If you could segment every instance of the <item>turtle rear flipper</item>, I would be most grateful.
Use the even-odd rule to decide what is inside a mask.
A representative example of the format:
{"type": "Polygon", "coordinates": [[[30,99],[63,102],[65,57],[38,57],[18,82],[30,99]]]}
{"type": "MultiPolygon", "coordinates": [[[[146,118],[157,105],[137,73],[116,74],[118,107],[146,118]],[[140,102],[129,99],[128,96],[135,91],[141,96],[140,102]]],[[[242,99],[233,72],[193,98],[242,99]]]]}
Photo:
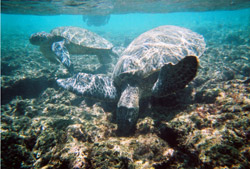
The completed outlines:
{"type": "Polygon", "coordinates": [[[113,80],[111,78],[102,76],[100,75],[95,75],[84,73],[78,73],[72,77],[65,79],[59,79],[57,80],[57,84],[61,87],[70,91],[78,95],[84,96],[90,98],[103,101],[116,101],[118,98],[117,90],[113,84],[113,80]]]}
{"type": "Polygon", "coordinates": [[[70,73],[74,73],[74,69],[72,64],[71,63],[70,59],[70,55],[66,47],[65,46],[65,40],[57,42],[54,42],[52,45],[52,50],[56,56],[59,61],[60,62],[67,68],[70,73]]]}
{"type": "Polygon", "coordinates": [[[183,89],[196,75],[198,67],[198,58],[195,56],[186,56],[185,58],[181,60],[178,64],[175,65],[169,64],[164,65],[161,69],[157,80],[152,89],[152,92],[153,96],[160,97],[165,96],[180,89],[183,89]]]}

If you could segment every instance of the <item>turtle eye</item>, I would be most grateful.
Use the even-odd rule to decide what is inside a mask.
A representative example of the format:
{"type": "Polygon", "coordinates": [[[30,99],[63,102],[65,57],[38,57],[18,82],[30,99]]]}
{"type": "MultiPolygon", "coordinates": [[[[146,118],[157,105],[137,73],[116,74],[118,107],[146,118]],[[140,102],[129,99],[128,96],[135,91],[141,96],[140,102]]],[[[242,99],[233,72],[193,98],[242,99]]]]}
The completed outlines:
{"type": "Polygon", "coordinates": [[[48,42],[49,33],[43,32],[37,32],[39,33],[35,33],[31,35],[30,39],[29,39],[31,44],[36,45],[40,45],[45,43],[48,42]]]}

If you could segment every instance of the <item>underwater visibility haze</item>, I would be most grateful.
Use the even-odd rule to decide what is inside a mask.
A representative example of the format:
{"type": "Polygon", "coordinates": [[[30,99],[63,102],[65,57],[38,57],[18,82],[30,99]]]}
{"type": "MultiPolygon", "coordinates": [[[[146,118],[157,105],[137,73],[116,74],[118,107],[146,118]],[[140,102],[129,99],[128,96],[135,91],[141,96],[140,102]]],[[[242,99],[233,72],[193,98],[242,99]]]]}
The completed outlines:
{"type": "Polygon", "coordinates": [[[137,0],[119,1],[109,0],[87,1],[72,0],[54,1],[13,1],[1,0],[1,168],[19,168],[98,169],[119,168],[123,169],[200,168],[217,169],[232,168],[247,169],[250,165],[250,22],[250,2],[245,0],[221,1],[214,2],[197,0],[187,1],[143,1],[137,0]]]}

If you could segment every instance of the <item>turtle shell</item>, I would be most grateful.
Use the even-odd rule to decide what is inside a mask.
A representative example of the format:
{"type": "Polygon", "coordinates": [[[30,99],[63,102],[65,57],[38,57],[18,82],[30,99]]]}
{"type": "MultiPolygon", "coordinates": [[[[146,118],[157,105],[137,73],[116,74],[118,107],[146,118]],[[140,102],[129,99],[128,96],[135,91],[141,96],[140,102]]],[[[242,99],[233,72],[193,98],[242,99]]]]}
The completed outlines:
{"type": "Polygon", "coordinates": [[[61,37],[66,39],[71,43],[81,46],[89,48],[98,49],[106,49],[108,50],[112,48],[113,46],[110,42],[93,32],[90,31],[83,28],[77,27],[68,26],[64,27],[58,27],[52,30],[51,29],[51,34],[55,36],[56,37],[61,37]]]}
{"type": "Polygon", "coordinates": [[[205,44],[203,36],[196,33],[188,29],[182,27],[174,26],[161,26],[148,31],[142,34],[131,42],[131,44],[126,48],[115,67],[113,74],[114,79],[122,80],[126,77],[135,77],[132,75],[136,75],[136,77],[145,78],[155,72],[160,70],[162,66],[169,63],[176,64],[186,56],[191,55],[198,57],[202,55],[205,49],[205,44]]]}

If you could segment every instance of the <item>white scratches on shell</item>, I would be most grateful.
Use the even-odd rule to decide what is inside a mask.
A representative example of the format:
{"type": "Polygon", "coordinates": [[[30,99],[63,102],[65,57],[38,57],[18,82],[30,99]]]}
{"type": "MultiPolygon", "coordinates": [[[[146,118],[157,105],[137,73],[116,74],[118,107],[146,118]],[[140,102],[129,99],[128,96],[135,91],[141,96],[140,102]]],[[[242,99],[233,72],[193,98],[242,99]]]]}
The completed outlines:
{"type": "Polygon", "coordinates": [[[110,49],[113,47],[112,43],[111,43],[102,37],[95,33],[87,30],[87,29],[77,27],[67,26],[65,27],[59,27],[52,30],[51,33],[57,36],[60,36],[65,38],[71,42],[81,46],[98,49],[110,49]]]}
{"type": "Polygon", "coordinates": [[[188,29],[180,27],[174,26],[161,26],[154,29],[148,31],[142,34],[133,41],[126,49],[123,53],[114,71],[114,75],[118,75],[125,72],[131,72],[140,71],[144,72],[144,76],[155,71],[157,71],[165,64],[169,63],[176,64],[186,56],[189,55],[201,56],[205,49],[204,37],[188,29]],[[128,64],[131,62],[135,64],[132,65],[128,64]]]}

